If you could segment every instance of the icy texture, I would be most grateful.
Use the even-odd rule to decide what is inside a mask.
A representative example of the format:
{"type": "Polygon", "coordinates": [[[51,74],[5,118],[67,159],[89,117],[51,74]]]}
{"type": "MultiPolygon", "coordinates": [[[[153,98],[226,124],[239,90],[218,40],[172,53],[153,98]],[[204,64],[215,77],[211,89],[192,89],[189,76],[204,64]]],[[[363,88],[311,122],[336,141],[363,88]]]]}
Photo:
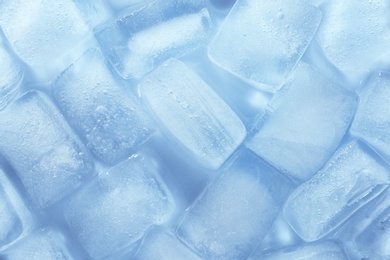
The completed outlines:
{"type": "Polygon", "coordinates": [[[91,27],[89,28],[94,28],[99,25],[107,21],[111,16],[109,8],[105,3],[107,1],[103,0],[86,1],[84,0],[73,0],[79,9],[83,17],[85,22],[91,27]]]}
{"type": "Polygon", "coordinates": [[[378,61],[386,52],[390,54],[389,44],[390,40],[390,18],[389,14],[390,8],[388,0],[345,1],[329,0],[323,4],[323,19],[319,28],[316,38],[326,56],[333,64],[350,78],[354,77],[358,77],[360,73],[364,72],[372,67],[375,61],[378,61]]]}
{"type": "Polygon", "coordinates": [[[113,23],[106,26],[96,33],[97,38],[111,63],[122,77],[138,79],[161,64],[167,59],[171,57],[179,57],[201,46],[207,44],[208,38],[211,31],[211,21],[207,10],[203,1],[181,0],[166,1],[156,0],[134,12],[129,14],[113,23]]]}
{"type": "Polygon", "coordinates": [[[203,259],[246,259],[267,233],[281,208],[289,191],[289,183],[279,174],[267,166],[254,155],[245,150],[236,160],[230,168],[224,172],[211,183],[188,210],[178,229],[179,237],[201,255],[203,259]]]}
{"type": "Polygon", "coordinates": [[[88,148],[90,148],[95,155],[105,162],[112,164],[129,156],[134,149],[146,140],[151,134],[151,121],[144,111],[140,108],[139,103],[127,84],[117,80],[107,66],[106,61],[99,50],[95,49],[89,49],[78,61],[61,74],[53,84],[54,97],[62,111],[69,121],[72,126],[80,133],[88,148]]]}
{"type": "Polygon", "coordinates": [[[79,241],[93,258],[105,258],[129,246],[142,237],[146,230],[153,224],[159,224],[165,221],[170,215],[173,209],[173,205],[169,195],[161,180],[159,179],[157,166],[148,158],[141,155],[135,155],[128,160],[116,166],[107,172],[100,174],[98,178],[80,191],[65,210],[65,215],[70,228],[79,241]]]}
{"type": "Polygon", "coordinates": [[[34,206],[44,208],[56,202],[70,193],[81,184],[83,178],[91,174],[92,170],[92,163],[84,148],[78,141],[67,125],[63,118],[55,108],[45,96],[34,91],[27,93],[10,105],[0,113],[0,151],[12,165],[16,170],[34,206]]]}
{"type": "Polygon", "coordinates": [[[4,42],[0,30],[0,110],[2,110],[10,101],[15,94],[16,90],[23,75],[21,66],[14,56],[10,52],[10,51],[7,47],[4,42]]]}
{"type": "Polygon", "coordinates": [[[302,63],[297,68],[293,76],[276,95],[268,106],[267,110],[261,119],[258,126],[259,130],[247,144],[249,148],[286,174],[300,181],[306,180],[316,173],[336,149],[345,133],[355,112],[357,105],[357,97],[330,82],[308,65],[302,63]]]}
{"type": "Polygon", "coordinates": [[[20,243],[14,246],[7,251],[5,255],[7,260],[70,260],[74,259],[70,254],[68,250],[65,246],[65,237],[61,234],[56,231],[48,230],[41,230],[33,234],[28,237],[20,243]]]}
{"type": "Polygon", "coordinates": [[[379,195],[387,186],[390,180],[389,171],[383,163],[378,159],[373,157],[372,151],[361,142],[353,140],[342,147],[336,152],[320,172],[319,172],[308,181],[297,188],[290,196],[284,208],[284,214],[287,220],[297,233],[306,241],[313,241],[322,238],[340,225],[360,208],[379,195]]]}
{"type": "Polygon", "coordinates": [[[390,109],[389,105],[390,101],[390,72],[382,72],[373,75],[368,82],[360,96],[361,96],[361,100],[350,131],[350,133],[363,139],[380,151],[388,158],[390,158],[390,109]]]}
{"type": "Polygon", "coordinates": [[[331,241],[326,241],[321,243],[311,244],[305,244],[298,246],[294,247],[290,247],[276,251],[271,252],[263,255],[258,258],[253,258],[251,259],[274,260],[279,260],[283,259],[294,260],[346,260],[348,259],[340,245],[335,242],[331,241]]]}
{"type": "Polygon", "coordinates": [[[148,232],[143,241],[135,256],[134,260],[172,260],[176,259],[195,260],[202,260],[188,248],[181,243],[176,237],[160,228],[154,228],[148,232]]]}
{"type": "Polygon", "coordinates": [[[184,146],[200,162],[206,166],[215,169],[219,168],[224,162],[240,144],[246,136],[246,131],[244,126],[238,117],[210,87],[180,61],[175,59],[170,59],[149,75],[140,84],[141,93],[144,99],[157,118],[162,124],[168,134],[184,146]]]}
{"type": "Polygon", "coordinates": [[[32,219],[30,213],[27,209],[19,196],[3,171],[0,168],[0,252],[8,247],[13,243],[24,236],[30,231],[32,224],[32,219]]]}
{"type": "Polygon", "coordinates": [[[116,10],[120,10],[130,6],[134,6],[147,3],[150,2],[154,1],[152,0],[105,0],[116,10]]]}
{"type": "Polygon", "coordinates": [[[11,0],[4,0],[0,2],[0,25],[16,53],[28,64],[32,66],[41,66],[39,67],[49,66],[61,56],[67,53],[85,37],[88,32],[88,28],[84,23],[75,4],[71,0],[57,1],[47,0],[33,1],[11,0]]]}
{"type": "Polygon", "coordinates": [[[270,85],[273,87],[278,87],[290,73],[296,65],[314,36],[317,28],[321,19],[321,12],[316,8],[309,5],[303,1],[294,1],[238,0],[224,22],[214,41],[209,48],[209,56],[214,62],[223,68],[245,79],[270,85]]]}

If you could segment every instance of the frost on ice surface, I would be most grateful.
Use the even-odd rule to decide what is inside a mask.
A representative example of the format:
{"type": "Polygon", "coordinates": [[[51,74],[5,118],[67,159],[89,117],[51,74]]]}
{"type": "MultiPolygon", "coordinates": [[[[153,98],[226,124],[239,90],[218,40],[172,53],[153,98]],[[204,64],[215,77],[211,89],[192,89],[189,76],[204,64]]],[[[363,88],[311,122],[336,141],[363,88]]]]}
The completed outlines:
{"type": "Polygon", "coordinates": [[[158,0],[152,2],[136,11],[129,14],[111,24],[104,26],[96,31],[96,36],[103,50],[110,61],[121,76],[125,78],[139,79],[171,57],[179,57],[195,49],[207,44],[211,29],[211,21],[207,10],[203,0],[196,1],[188,0],[162,1],[158,0]]]}
{"type": "Polygon", "coordinates": [[[162,223],[169,218],[174,208],[170,195],[165,187],[164,183],[160,180],[158,168],[151,159],[142,155],[135,155],[126,161],[119,164],[105,173],[100,174],[98,178],[82,189],[71,201],[65,210],[65,215],[70,228],[81,244],[93,258],[105,258],[119,251],[128,247],[141,238],[150,226],[162,223]]]}
{"type": "Polygon", "coordinates": [[[237,116],[231,109],[213,90],[194,73],[181,62],[175,59],[170,59],[153,72],[148,75],[140,84],[141,93],[144,99],[157,118],[163,126],[168,135],[175,139],[185,147],[190,153],[190,156],[194,156],[199,162],[210,168],[215,169],[219,168],[224,162],[242,142],[246,135],[246,131],[243,124],[237,116]]]}
{"type": "Polygon", "coordinates": [[[10,182],[4,173],[0,168],[0,251],[5,249],[14,243],[14,242],[23,237],[29,232],[32,226],[32,220],[31,215],[21,199],[19,195],[10,182]]]}
{"type": "Polygon", "coordinates": [[[390,99],[390,72],[382,72],[372,75],[360,96],[360,103],[353,122],[350,132],[355,136],[362,138],[385,155],[388,158],[390,158],[390,105],[389,107],[390,99]]]}
{"type": "Polygon", "coordinates": [[[233,165],[214,180],[205,190],[186,213],[178,229],[179,237],[205,259],[246,259],[264,237],[270,228],[284,202],[290,190],[290,185],[283,176],[268,166],[249,151],[245,151],[237,158],[233,165]]]}
{"type": "Polygon", "coordinates": [[[377,158],[369,148],[359,141],[353,140],[342,147],[334,154],[321,171],[293,191],[286,203],[284,210],[284,214],[287,220],[296,232],[306,241],[315,241],[327,235],[342,224],[359,209],[379,195],[388,185],[390,181],[390,173],[387,165],[377,158]]]}
{"type": "Polygon", "coordinates": [[[53,84],[53,91],[55,100],[70,123],[81,135],[87,146],[92,152],[104,162],[112,164],[124,159],[130,155],[141,144],[151,135],[152,131],[151,121],[147,115],[140,106],[139,102],[136,97],[132,92],[129,85],[124,82],[117,79],[115,74],[110,71],[106,61],[99,50],[95,49],[89,49],[83,56],[58,77],[53,84]]]}
{"type": "Polygon", "coordinates": [[[230,72],[250,81],[270,85],[272,89],[278,87],[286,78],[294,68],[298,62],[314,36],[321,19],[321,12],[316,8],[307,4],[306,2],[298,0],[297,1],[237,0],[214,40],[209,47],[209,53],[210,59],[223,68],[230,72]]]}
{"type": "Polygon", "coordinates": [[[0,151],[15,169],[30,198],[35,207],[44,208],[56,202],[70,193],[80,185],[83,179],[92,173],[93,166],[90,158],[85,149],[70,130],[62,116],[45,96],[36,91],[32,91],[25,94],[20,98],[0,112],[0,151]]]}
{"type": "Polygon", "coordinates": [[[197,255],[184,245],[183,245],[179,239],[169,232],[160,228],[153,228],[146,234],[139,249],[138,249],[134,259],[137,260],[153,260],[151,259],[166,260],[180,259],[191,260],[202,260],[197,255]]]}
{"type": "Polygon", "coordinates": [[[25,61],[28,65],[42,67],[53,64],[58,58],[67,53],[85,37],[88,33],[88,28],[83,21],[78,9],[72,0],[57,1],[47,0],[33,1],[11,0],[4,0],[0,2],[0,25],[4,32],[12,47],[19,57],[25,61]]]}
{"type": "Polygon", "coordinates": [[[308,65],[302,63],[297,68],[293,76],[279,91],[269,104],[267,110],[261,119],[253,138],[246,144],[250,149],[286,174],[300,181],[306,180],[316,173],[336,149],[352,119],[357,105],[357,99],[356,95],[345,90],[338,86],[334,85],[308,65]]]}

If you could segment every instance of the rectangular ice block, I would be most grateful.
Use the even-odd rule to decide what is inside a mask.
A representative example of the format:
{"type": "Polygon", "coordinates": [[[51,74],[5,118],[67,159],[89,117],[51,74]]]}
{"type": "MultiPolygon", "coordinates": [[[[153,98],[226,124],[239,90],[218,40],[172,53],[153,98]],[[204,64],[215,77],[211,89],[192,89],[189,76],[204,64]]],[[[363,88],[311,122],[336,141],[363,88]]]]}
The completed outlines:
{"type": "Polygon", "coordinates": [[[186,212],[179,226],[178,231],[179,238],[191,247],[204,259],[246,259],[261,241],[270,229],[280,210],[290,190],[290,183],[280,174],[271,168],[249,151],[245,149],[235,160],[231,166],[209,184],[198,198],[186,212]]]}
{"type": "Polygon", "coordinates": [[[351,121],[356,109],[358,101],[357,96],[330,82],[310,66],[302,62],[292,76],[277,93],[268,105],[265,113],[260,120],[257,127],[253,131],[253,136],[246,145],[261,157],[292,178],[299,181],[307,180],[319,170],[336,149],[343,137],[351,121]]]}
{"type": "Polygon", "coordinates": [[[149,138],[152,133],[153,127],[150,119],[143,109],[141,109],[139,102],[128,84],[118,79],[115,73],[111,71],[104,57],[98,49],[89,49],[84,55],[58,77],[53,84],[53,90],[54,98],[56,102],[69,122],[80,135],[88,148],[99,158],[106,163],[113,164],[128,157],[137,147],[149,138]]]}
{"type": "Polygon", "coordinates": [[[155,0],[138,9],[124,16],[113,23],[103,26],[96,31],[95,35],[100,44],[102,49],[112,64],[121,76],[125,78],[140,79],[146,74],[161,64],[167,59],[171,57],[179,57],[207,44],[211,31],[211,20],[203,0],[196,1],[190,0],[171,0],[167,1],[159,0],[155,0]]]}
{"type": "Polygon", "coordinates": [[[93,165],[90,157],[84,147],[78,140],[67,124],[62,116],[48,98],[44,95],[35,91],[32,91],[25,94],[0,112],[0,151],[15,169],[31,201],[35,207],[42,208],[48,207],[69,194],[81,184],[84,178],[88,177],[93,171],[93,165]]]}
{"type": "Polygon", "coordinates": [[[380,72],[372,75],[365,86],[360,96],[360,102],[350,130],[350,134],[361,138],[374,147],[379,152],[388,159],[390,159],[390,109],[389,105],[390,101],[390,72],[380,72]]]}
{"type": "Polygon", "coordinates": [[[216,169],[220,167],[225,161],[241,143],[244,139],[246,135],[246,130],[243,124],[237,116],[227,104],[198,76],[188,68],[181,61],[174,59],[170,59],[146,77],[140,84],[141,95],[167,134],[189,152],[189,157],[195,157],[200,163],[209,168],[216,169]]]}
{"type": "Polygon", "coordinates": [[[246,80],[256,83],[260,83],[269,85],[274,89],[284,82],[286,78],[295,67],[314,36],[321,19],[321,13],[317,8],[312,6],[301,0],[292,1],[286,0],[279,1],[257,0],[238,0],[235,4],[225,20],[212,43],[210,44],[208,53],[211,60],[224,69],[246,80]]]}
{"type": "Polygon", "coordinates": [[[172,260],[176,259],[195,260],[200,260],[202,259],[180,242],[180,240],[169,232],[160,228],[152,228],[146,235],[143,240],[141,245],[137,251],[135,255],[134,260],[172,260]]]}
{"type": "Polygon", "coordinates": [[[31,215],[21,198],[2,170],[0,168],[0,252],[4,250],[15,242],[23,237],[28,234],[32,227],[33,223],[31,215]]]}
{"type": "Polygon", "coordinates": [[[385,190],[390,181],[390,173],[386,164],[369,148],[359,141],[352,140],[337,150],[321,171],[306,182],[301,185],[291,194],[286,203],[284,209],[284,214],[286,219],[295,231],[306,241],[315,241],[325,236],[340,226],[358,210],[371,201],[385,190]]]}
{"type": "Polygon", "coordinates": [[[151,158],[138,154],[112,168],[108,172],[102,173],[93,181],[86,186],[73,198],[65,209],[65,217],[72,232],[93,259],[112,258],[114,254],[127,248],[142,237],[149,227],[155,224],[161,224],[169,218],[174,209],[174,205],[170,194],[159,176],[160,169],[151,158]]]}

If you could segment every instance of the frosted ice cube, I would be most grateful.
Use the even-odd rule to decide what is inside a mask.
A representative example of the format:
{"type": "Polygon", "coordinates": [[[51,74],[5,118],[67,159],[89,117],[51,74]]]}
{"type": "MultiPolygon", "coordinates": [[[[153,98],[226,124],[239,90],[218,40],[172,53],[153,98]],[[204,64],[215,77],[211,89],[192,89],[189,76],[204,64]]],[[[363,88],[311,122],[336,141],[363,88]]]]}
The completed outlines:
{"type": "Polygon", "coordinates": [[[4,250],[11,245],[16,241],[21,238],[25,236],[30,230],[32,226],[32,218],[30,212],[28,211],[20,197],[2,170],[0,168],[0,252],[4,250]]]}
{"type": "Polygon", "coordinates": [[[389,105],[390,99],[390,72],[381,72],[379,73],[375,73],[369,80],[360,96],[361,98],[358,109],[351,127],[350,131],[352,135],[362,138],[387,157],[390,158],[390,137],[389,133],[390,129],[390,109],[389,105]]]}
{"type": "Polygon", "coordinates": [[[98,178],[81,190],[65,209],[65,215],[70,228],[81,244],[93,258],[106,258],[132,245],[135,241],[139,240],[150,226],[163,223],[169,218],[173,210],[173,206],[170,195],[158,175],[160,170],[151,159],[142,155],[136,155],[112,168],[108,172],[100,174],[98,178]]]}
{"type": "Polygon", "coordinates": [[[353,140],[337,150],[337,151],[328,162],[321,171],[297,188],[289,197],[284,208],[284,214],[286,219],[295,231],[306,241],[313,241],[324,237],[342,224],[358,210],[379,195],[386,188],[390,181],[389,171],[384,163],[367,147],[359,141],[353,140]]]}
{"type": "Polygon", "coordinates": [[[68,52],[88,34],[88,27],[83,21],[76,6],[72,0],[57,1],[47,0],[33,1],[11,0],[4,0],[0,2],[0,25],[13,48],[20,58],[24,60],[28,65],[48,68],[51,65],[61,56],[68,52]]]}
{"type": "Polygon", "coordinates": [[[111,14],[110,9],[107,5],[104,0],[84,1],[86,0],[73,0],[79,9],[84,19],[84,20],[89,26],[92,29],[101,24],[107,21],[111,18],[111,14]]]}
{"type": "Polygon", "coordinates": [[[83,147],[68,127],[62,116],[56,109],[54,105],[43,95],[37,92],[33,91],[27,93],[0,112],[0,151],[15,169],[30,199],[35,207],[44,208],[53,204],[67,195],[80,185],[83,179],[92,173],[93,166],[90,158],[83,147]]]}
{"type": "Polygon", "coordinates": [[[303,260],[345,260],[349,259],[346,255],[341,246],[335,241],[325,241],[320,243],[310,244],[304,244],[297,246],[289,247],[277,250],[272,251],[262,255],[257,258],[251,258],[251,259],[274,260],[288,259],[303,260]]]}
{"type": "Polygon", "coordinates": [[[279,1],[237,0],[214,40],[209,47],[209,58],[218,65],[230,72],[244,79],[250,80],[254,83],[261,83],[270,85],[274,88],[280,85],[290,73],[296,65],[314,36],[321,19],[321,12],[316,8],[303,1],[279,1]]]}
{"type": "Polygon", "coordinates": [[[5,256],[7,260],[70,260],[74,259],[65,245],[65,236],[58,232],[53,230],[43,229],[29,236],[22,241],[6,251],[5,256]]]}
{"type": "Polygon", "coordinates": [[[127,84],[117,80],[108,67],[106,61],[99,50],[95,49],[89,49],[83,56],[58,77],[53,84],[53,91],[55,100],[71,125],[80,133],[88,148],[90,148],[95,155],[105,162],[112,164],[128,157],[134,149],[146,140],[151,134],[152,130],[151,121],[147,115],[140,107],[138,101],[127,84]]]}
{"type": "Polygon", "coordinates": [[[136,11],[131,13],[109,25],[105,26],[96,32],[96,37],[100,43],[103,50],[110,61],[121,76],[125,78],[130,78],[139,79],[169,58],[181,56],[207,43],[211,30],[211,21],[207,10],[203,0],[199,1],[185,0],[163,1],[158,0],[150,3],[136,11]]]}
{"type": "Polygon", "coordinates": [[[134,258],[140,260],[171,260],[175,259],[198,260],[202,260],[188,248],[181,243],[175,236],[168,232],[160,228],[154,228],[148,232],[143,241],[134,258]]]}
{"type": "Polygon", "coordinates": [[[372,67],[386,52],[390,54],[389,46],[390,36],[390,15],[389,17],[390,6],[388,0],[376,0],[352,2],[346,1],[328,0],[322,5],[323,13],[323,19],[316,35],[316,38],[324,53],[330,61],[350,79],[354,79],[372,67]]]}
{"type": "Polygon", "coordinates": [[[140,89],[144,99],[162,125],[163,129],[169,136],[181,144],[185,149],[189,151],[189,155],[194,157],[207,167],[215,169],[220,167],[224,162],[242,142],[246,135],[246,131],[243,124],[237,116],[225,102],[204,82],[193,72],[177,59],[170,59],[146,77],[140,84],[140,89]]]}
{"type": "Polygon", "coordinates": [[[357,96],[335,85],[330,82],[308,65],[302,63],[297,68],[292,77],[274,97],[258,125],[258,131],[248,143],[247,146],[264,159],[291,177],[300,181],[306,180],[316,173],[337,148],[351,121],[357,106],[357,96]]]}
{"type": "Polygon", "coordinates": [[[267,233],[278,214],[290,189],[290,185],[284,177],[268,166],[253,154],[245,150],[234,162],[232,166],[215,179],[211,183],[187,211],[178,229],[179,238],[196,251],[205,259],[246,259],[267,233]]]}
{"type": "Polygon", "coordinates": [[[21,66],[14,56],[10,52],[4,41],[3,35],[0,30],[0,91],[0,110],[2,110],[10,101],[15,94],[20,81],[22,80],[23,72],[21,66]]]}

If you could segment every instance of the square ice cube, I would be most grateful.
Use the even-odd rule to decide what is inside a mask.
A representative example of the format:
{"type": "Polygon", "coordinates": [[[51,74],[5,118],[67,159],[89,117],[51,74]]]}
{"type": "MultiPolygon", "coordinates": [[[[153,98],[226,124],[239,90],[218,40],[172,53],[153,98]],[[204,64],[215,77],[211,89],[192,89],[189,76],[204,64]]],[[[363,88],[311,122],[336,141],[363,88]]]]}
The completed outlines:
{"type": "Polygon", "coordinates": [[[137,147],[150,137],[152,130],[151,120],[146,113],[142,110],[136,97],[132,92],[128,84],[122,81],[118,80],[109,68],[106,61],[98,49],[89,49],[84,55],[58,77],[53,84],[53,94],[56,102],[69,122],[74,128],[79,133],[89,149],[99,158],[106,163],[113,164],[128,157],[137,147]]]}
{"type": "Polygon", "coordinates": [[[379,195],[388,185],[390,181],[390,173],[386,164],[365,145],[359,141],[352,140],[337,150],[321,171],[306,182],[299,186],[289,197],[284,208],[284,214],[286,219],[295,231],[306,241],[315,241],[325,236],[334,230],[342,224],[358,210],[379,195]]]}
{"type": "Polygon", "coordinates": [[[350,131],[352,135],[362,138],[380,152],[388,159],[390,159],[390,109],[389,105],[390,101],[390,72],[382,72],[372,75],[360,95],[361,99],[353,122],[350,131]]]}
{"type": "Polygon", "coordinates": [[[128,14],[111,24],[106,25],[96,31],[95,35],[107,57],[118,72],[122,77],[127,78],[139,79],[171,57],[179,57],[195,49],[207,44],[211,29],[211,21],[204,1],[182,0],[166,1],[156,0],[128,14]]]}
{"type": "Polygon", "coordinates": [[[129,247],[135,242],[141,238],[150,226],[163,223],[170,217],[174,206],[170,195],[159,175],[159,168],[152,159],[141,155],[134,155],[129,159],[112,168],[108,172],[100,174],[99,177],[82,189],[71,201],[64,211],[70,229],[92,258],[106,258],[129,247]]]}
{"type": "Polygon", "coordinates": [[[209,56],[211,60],[224,69],[236,75],[253,83],[260,83],[269,85],[273,88],[278,87],[286,78],[297,64],[303,54],[314,36],[321,19],[321,12],[315,7],[311,6],[304,1],[299,0],[295,1],[239,0],[235,4],[222,25],[213,42],[209,45],[209,56]]]}
{"type": "Polygon", "coordinates": [[[11,0],[4,0],[0,2],[0,24],[6,36],[17,55],[29,65],[35,67],[44,67],[48,68],[52,65],[63,55],[67,53],[84,39],[89,32],[88,27],[83,21],[78,9],[72,0],[57,1],[47,0],[33,1],[11,0]]]}
{"type": "Polygon", "coordinates": [[[143,240],[141,245],[138,250],[134,258],[136,260],[150,260],[154,259],[163,260],[172,260],[176,259],[195,260],[202,260],[197,255],[184,245],[171,233],[160,228],[152,228],[147,234],[143,240]]]}
{"type": "Polygon", "coordinates": [[[261,241],[267,233],[278,214],[290,190],[290,183],[280,174],[268,166],[252,153],[245,149],[235,160],[231,166],[209,184],[204,191],[186,212],[179,226],[178,231],[179,238],[190,246],[204,259],[246,259],[261,241]]]}
{"type": "Polygon", "coordinates": [[[87,152],[69,128],[62,116],[51,102],[42,94],[32,91],[25,94],[20,98],[0,112],[0,151],[15,169],[31,201],[35,207],[42,208],[48,207],[69,194],[80,185],[84,178],[90,175],[93,171],[93,167],[91,159],[87,152]]]}
{"type": "Polygon", "coordinates": [[[4,250],[18,240],[26,235],[31,229],[33,224],[31,215],[29,211],[26,207],[19,195],[2,170],[0,168],[0,252],[4,250]]]}
{"type": "Polygon", "coordinates": [[[66,241],[65,236],[57,231],[49,229],[42,229],[32,234],[27,237],[22,241],[6,251],[4,255],[7,260],[69,260],[74,259],[71,255],[69,251],[66,247],[66,241]]]}
{"type": "Polygon", "coordinates": [[[272,99],[254,132],[254,137],[246,144],[250,149],[280,170],[294,179],[301,181],[307,180],[319,170],[336,149],[344,135],[351,121],[356,109],[358,100],[355,94],[349,92],[330,82],[307,64],[301,63],[292,76],[272,99]]]}
{"type": "Polygon", "coordinates": [[[5,42],[5,40],[2,33],[0,29],[0,109],[1,111],[10,101],[14,97],[20,82],[23,76],[23,73],[21,65],[11,53],[8,47],[5,42]]]}
{"type": "Polygon", "coordinates": [[[140,88],[143,98],[160,123],[163,129],[168,135],[171,138],[180,144],[189,154],[189,156],[194,157],[205,166],[214,169],[218,169],[241,143],[244,139],[246,135],[246,130],[243,124],[237,116],[227,104],[198,76],[177,59],[170,59],[157,69],[148,75],[140,84],[140,88]]]}

